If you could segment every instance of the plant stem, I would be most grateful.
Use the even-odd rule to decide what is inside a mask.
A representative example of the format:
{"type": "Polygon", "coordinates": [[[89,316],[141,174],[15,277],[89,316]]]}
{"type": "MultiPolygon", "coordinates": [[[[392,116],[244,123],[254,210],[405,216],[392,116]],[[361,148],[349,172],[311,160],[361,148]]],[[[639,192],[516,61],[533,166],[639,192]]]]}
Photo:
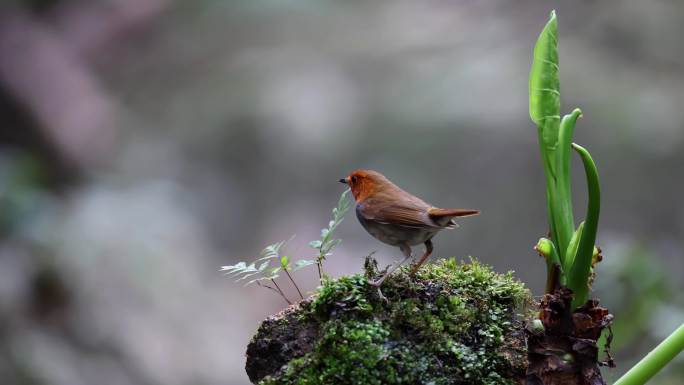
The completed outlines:
{"type": "Polygon", "coordinates": [[[261,283],[257,281],[256,283],[258,286],[266,288],[273,291],[277,293],[286,300],[288,304],[292,304],[286,299],[288,298],[284,297],[281,291],[268,285],[261,283]]]}
{"type": "Polygon", "coordinates": [[[288,270],[284,270],[286,274],[296,289],[301,299],[304,299],[303,295],[298,286],[292,277],[288,270]]]}
{"type": "Polygon", "coordinates": [[[562,273],[561,270],[561,266],[559,262],[547,262],[547,278],[545,290],[545,293],[550,294],[560,287],[560,278],[562,273]]]}
{"type": "Polygon", "coordinates": [[[317,266],[318,270],[319,280],[322,284],[322,259],[318,258],[317,261],[317,266]]]}
{"type": "Polygon", "coordinates": [[[275,286],[280,294],[289,305],[292,305],[292,303],[287,297],[282,290],[275,281],[274,279],[271,279],[271,281],[275,286]]]}
{"type": "Polygon", "coordinates": [[[669,336],[619,379],[613,385],[643,385],[684,349],[684,324],[682,324],[669,336]]]}

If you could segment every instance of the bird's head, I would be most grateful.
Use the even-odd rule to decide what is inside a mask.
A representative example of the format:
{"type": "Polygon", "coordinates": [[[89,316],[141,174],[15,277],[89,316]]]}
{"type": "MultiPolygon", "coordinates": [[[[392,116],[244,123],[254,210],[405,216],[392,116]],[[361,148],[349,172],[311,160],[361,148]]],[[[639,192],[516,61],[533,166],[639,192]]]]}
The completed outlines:
{"type": "Polygon", "coordinates": [[[347,184],[350,188],[354,197],[357,202],[362,201],[368,197],[388,186],[393,185],[388,179],[378,172],[370,170],[364,170],[360,169],[352,172],[345,178],[340,179],[339,182],[347,184]]]}

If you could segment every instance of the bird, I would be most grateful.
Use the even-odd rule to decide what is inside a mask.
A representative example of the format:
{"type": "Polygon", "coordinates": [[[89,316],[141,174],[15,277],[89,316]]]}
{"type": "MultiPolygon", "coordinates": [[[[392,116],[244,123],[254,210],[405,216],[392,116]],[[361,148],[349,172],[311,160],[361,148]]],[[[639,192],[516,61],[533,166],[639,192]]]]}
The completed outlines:
{"type": "Polygon", "coordinates": [[[443,229],[452,229],[458,227],[453,218],[478,215],[481,211],[472,209],[452,209],[438,208],[407,192],[400,188],[379,172],[371,170],[358,169],[338,181],[349,186],[356,203],[355,209],[357,217],[360,223],[369,234],[384,243],[394,246],[398,246],[404,257],[402,261],[386,269],[383,275],[377,280],[370,282],[373,286],[379,287],[391,273],[413,256],[411,246],[425,244],[425,252],[413,266],[410,274],[414,275],[431,254],[433,250],[432,238],[443,229]]]}

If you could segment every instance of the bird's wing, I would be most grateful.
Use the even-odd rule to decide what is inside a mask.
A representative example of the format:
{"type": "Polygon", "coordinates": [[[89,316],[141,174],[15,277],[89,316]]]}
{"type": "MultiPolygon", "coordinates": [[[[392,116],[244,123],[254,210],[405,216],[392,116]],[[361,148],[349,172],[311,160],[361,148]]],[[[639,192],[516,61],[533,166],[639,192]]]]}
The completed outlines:
{"type": "Polygon", "coordinates": [[[357,213],[365,219],[385,224],[389,224],[414,228],[438,228],[440,227],[429,217],[425,206],[415,202],[407,201],[376,202],[371,201],[362,203],[357,206],[357,213]]]}

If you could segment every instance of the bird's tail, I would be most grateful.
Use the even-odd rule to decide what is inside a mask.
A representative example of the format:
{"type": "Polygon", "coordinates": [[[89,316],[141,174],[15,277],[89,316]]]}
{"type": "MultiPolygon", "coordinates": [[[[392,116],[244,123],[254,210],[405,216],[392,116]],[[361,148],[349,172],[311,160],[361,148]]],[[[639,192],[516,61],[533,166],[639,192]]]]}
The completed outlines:
{"type": "Polygon", "coordinates": [[[459,217],[472,216],[480,214],[480,210],[466,209],[451,209],[433,208],[428,209],[428,215],[434,218],[449,217],[459,217]]]}
{"type": "Polygon", "coordinates": [[[458,224],[453,219],[457,217],[461,217],[477,215],[480,213],[479,210],[465,209],[452,209],[430,208],[428,210],[428,214],[432,219],[435,223],[442,227],[452,229],[458,227],[458,224]]]}

